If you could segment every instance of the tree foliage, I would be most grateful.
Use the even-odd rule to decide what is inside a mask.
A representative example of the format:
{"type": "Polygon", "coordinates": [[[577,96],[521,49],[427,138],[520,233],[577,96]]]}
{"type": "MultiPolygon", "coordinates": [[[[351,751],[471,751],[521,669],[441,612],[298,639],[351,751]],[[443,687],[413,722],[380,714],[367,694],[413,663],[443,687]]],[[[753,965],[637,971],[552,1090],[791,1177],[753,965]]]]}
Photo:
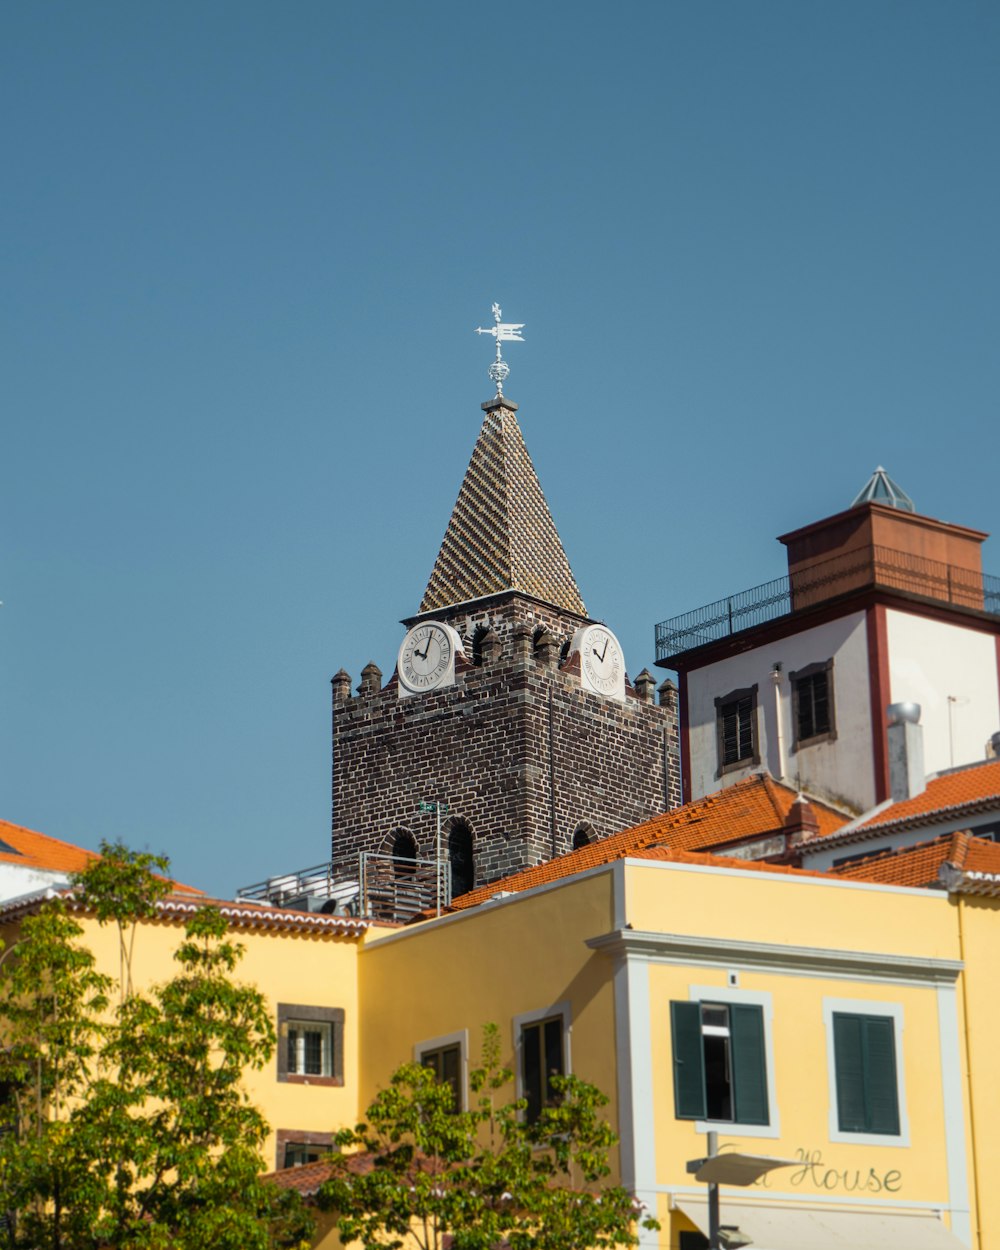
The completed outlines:
{"type": "Polygon", "coordinates": [[[525,1117],[526,1101],[500,1098],[514,1078],[499,1062],[499,1037],[494,1026],[486,1026],[481,1066],[470,1075],[473,1105],[466,1112],[455,1107],[451,1086],[436,1079],[431,1069],[409,1062],[398,1069],[367,1110],[367,1121],[337,1134],[337,1144],[351,1152],[332,1157],[333,1175],[320,1190],[319,1204],[337,1215],[339,1233],[344,1243],[361,1242],[365,1250],[400,1250],[411,1236],[422,1250],[441,1250],[447,1234],[454,1250],[492,1250],[504,1244],[512,1250],[604,1250],[637,1244],[637,1225],[656,1229],[656,1220],[642,1219],[633,1197],[620,1186],[607,1184],[609,1152],[618,1139],[600,1113],[608,1099],[595,1087],[573,1076],[551,1078],[558,1097],[531,1123],[525,1117]]]}
{"type": "Polygon", "coordinates": [[[266,1124],[241,1087],[244,1070],[262,1067],[272,1057],[276,1038],[266,1002],[258,990],[234,979],[243,950],[228,934],[225,918],[208,907],[193,913],[175,957],[178,967],[172,979],[141,994],[133,986],[131,968],[137,922],[151,917],[165,892],[165,862],[115,846],[78,878],[76,896],[100,921],[117,925],[121,963],[119,984],[97,970],[93,955],[81,944],[82,929],[59,898],[24,920],[20,936],[0,963],[0,1082],[7,1093],[0,1144],[0,1209],[9,1213],[8,1246],[60,1250],[103,1250],[109,1248],[268,1250],[306,1244],[312,1223],[295,1192],[282,1192],[260,1180],[266,1124]]]}

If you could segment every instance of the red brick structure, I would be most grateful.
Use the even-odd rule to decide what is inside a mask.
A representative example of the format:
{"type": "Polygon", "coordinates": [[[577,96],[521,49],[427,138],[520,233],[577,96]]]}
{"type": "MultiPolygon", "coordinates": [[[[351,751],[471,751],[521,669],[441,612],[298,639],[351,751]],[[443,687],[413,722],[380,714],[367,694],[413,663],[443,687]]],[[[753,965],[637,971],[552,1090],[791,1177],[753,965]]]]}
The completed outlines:
{"type": "Polygon", "coordinates": [[[365,851],[433,858],[436,828],[434,812],[419,812],[419,803],[436,799],[449,808],[443,823],[443,850],[452,861],[454,893],[494,880],[649,818],[680,803],[676,692],[672,682],[661,685],[659,705],[654,701],[653,678],[644,670],[632,683],[613,665],[617,643],[608,633],[582,633],[595,623],[588,617],[518,427],[515,404],[499,397],[484,406],[485,419],[418,615],[407,620],[410,663],[428,676],[395,672],[384,686],[376,666],[367,666],[355,696],[343,670],[333,679],[333,857],[338,860],[365,851]],[[597,693],[583,671],[592,646],[589,673],[606,663],[608,695],[597,693]],[[433,621],[455,632],[430,634],[421,628],[433,621]]]}

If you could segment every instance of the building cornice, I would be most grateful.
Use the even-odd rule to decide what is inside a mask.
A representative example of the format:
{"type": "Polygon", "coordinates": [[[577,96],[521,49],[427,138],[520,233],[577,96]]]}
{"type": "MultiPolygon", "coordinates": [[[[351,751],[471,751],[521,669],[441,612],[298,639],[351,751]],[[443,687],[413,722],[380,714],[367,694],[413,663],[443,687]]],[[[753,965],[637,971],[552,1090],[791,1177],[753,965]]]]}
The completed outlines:
{"type": "Polygon", "coordinates": [[[743,968],[805,976],[828,977],[832,976],[880,982],[945,985],[954,983],[963,967],[963,961],[879,952],[853,951],[658,932],[619,929],[585,940],[590,949],[612,956],[646,961],[714,967],[731,967],[734,963],[743,968]]]}

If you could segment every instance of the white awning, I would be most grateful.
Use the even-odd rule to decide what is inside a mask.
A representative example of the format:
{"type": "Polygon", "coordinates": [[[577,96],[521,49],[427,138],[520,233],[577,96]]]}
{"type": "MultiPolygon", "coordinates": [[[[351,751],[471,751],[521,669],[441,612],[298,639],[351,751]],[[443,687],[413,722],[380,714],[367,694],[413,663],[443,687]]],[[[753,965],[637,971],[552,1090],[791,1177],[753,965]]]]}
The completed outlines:
{"type": "MultiPolygon", "coordinates": [[[[752,1239],[747,1250],[896,1250],[967,1250],[963,1243],[951,1233],[933,1212],[877,1212],[840,1211],[806,1206],[782,1207],[759,1203],[731,1202],[724,1197],[721,1203],[721,1225],[735,1227],[752,1239]]],[[[685,1196],[675,1199],[675,1207],[708,1236],[708,1197],[685,1196]]]]}

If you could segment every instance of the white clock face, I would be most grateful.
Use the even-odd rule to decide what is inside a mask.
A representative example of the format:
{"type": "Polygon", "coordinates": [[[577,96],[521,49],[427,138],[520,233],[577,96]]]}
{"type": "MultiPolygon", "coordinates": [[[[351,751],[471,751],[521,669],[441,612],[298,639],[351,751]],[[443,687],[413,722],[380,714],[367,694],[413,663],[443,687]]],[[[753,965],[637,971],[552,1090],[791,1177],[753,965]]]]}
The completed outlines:
{"type": "Polygon", "coordinates": [[[410,692],[417,693],[432,689],[443,683],[453,669],[455,650],[449,630],[434,621],[413,627],[405,636],[399,652],[397,669],[400,681],[410,692]]]}
{"type": "Polygon", "coordinates": [[[608,697],[625,699],[625,666],[622,650],[615,636],[603,626],[590,626],[578,632],[575,640],[581,656],[581,672],[585,685],[595,693],[608,697]]]}

